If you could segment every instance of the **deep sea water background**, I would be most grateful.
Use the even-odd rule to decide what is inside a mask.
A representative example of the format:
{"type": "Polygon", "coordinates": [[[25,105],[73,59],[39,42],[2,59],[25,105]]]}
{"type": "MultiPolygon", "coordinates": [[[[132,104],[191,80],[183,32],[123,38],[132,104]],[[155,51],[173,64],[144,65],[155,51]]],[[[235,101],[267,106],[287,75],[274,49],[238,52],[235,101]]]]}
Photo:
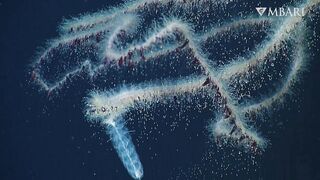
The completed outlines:
{"type": "MultiPolygon", "coordinates": [[[[0,79],[1,108],[0,113],[0,179],[6,180],[25,179],[45,180],[70,179],[89,179],[122,180],[130,178],[117,156],[102,129],[96,126],[92,126],[84,120],[82,109],[83,105],[82,97],[87,93],[86,88],[89,84],[83,83],[71,86],[69,90],[53,100],[49,100],[44,93],[39,93],[36,87],[31,84],[28,69],[37,48],[42,46],[46,40],[57,37],[57,26],[64,17],[76,16],[80,13],[87,12],[93,12],[105,6],[113,6],[118,2],[91,0],[35,0],[31,1],[23,0],[0,0],[0,60],[1,64],[0,79]]],[[[320,136],[319,132],[320,126],[320,57],[319,50],[320,46],[318,41],[318,49],[313,50],[314,56],[307,71],[297,87],[296,102],[291,100],[290,110],[283,110],[279,116],[283,120],[281,125],[275,125],[274,133],[270,133],[268,136],[272,143],[258,161],[259,167],[254,167],[250,170],[243,170],[237,173],[213,169],[224,176],[216,175],[205,172],[201,175],[176,178],[181,171],[173,169],[178,167],[187,168],[202,157],[204,149],[208,148],[208,137],[203,133],[206,122],[193,122],[187,131],[177,129],[174,133],[162,137],[156,142],[148,141],[148,148],[137,147],[145,172],[144,179],[238,179],[313,180],[320,179],[320,136]],[[187,137],[192,137],[192,141],[188,141],[187,137]],[[155,158],[154,152],[159,153],[155,158]]],[[[197,119],[205,119],[207,114],[196,114],[197,119]]],[[[224,161],[238,163],[233,156],[224,161]]],[[[168,111],[168,116],[174,116],[175,111],[168,111]]],[[[218,160],[220,153],[215,153],[218,160]]],[[[158,121],[166,120],[159,117],[158,121]]]]}

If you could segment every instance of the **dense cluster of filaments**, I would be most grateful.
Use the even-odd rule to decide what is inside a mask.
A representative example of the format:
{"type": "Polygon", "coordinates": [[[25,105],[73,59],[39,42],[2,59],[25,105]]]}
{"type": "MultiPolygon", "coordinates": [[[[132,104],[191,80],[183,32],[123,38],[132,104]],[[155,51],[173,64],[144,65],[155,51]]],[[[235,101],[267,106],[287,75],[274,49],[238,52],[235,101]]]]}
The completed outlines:
{"type": "MultiPolygon", "coordinates": [[[[120,7],[64,21],[60,28],[61,37],[50,42],[45,50],[41,52],[33,66],[32,77],[49,95],[60,90],[71,83],[75,76],[86,75],[95,88],[86,99],[86,116],[90,119],[99,120],[103,123],[116,127],[117,120],[138,103],[147,106],[155,102],[160,102],[164,99],[169,98],[178,99],[199,92],[209,94],[210,102],[216,107],[209,129],[212,136],[217,144],[232,144],[256,152],[265,148],[266,141],[248,122],[256,120],[257,114],[263,109],[268,109],[273,105],[281,101],[292,85],[297,79],[297,75],[304,66],[303,36],[305,31],[304,21],[314,8],[318,6],[319,1],[311,0],[299,5],[305,12],[306,16],[271,17],[259,15],[255,10],[255,5],[239,1],[179,0],[164,0],[160,1],[152,0],[143,0],[136,2],[128,2],[120,7]],[[113,87],[118,87],[123,82],[129,82],[131,86],[116,90],[109,90],[113,87]]],[[[132,176],[138,179],[142,177],[142,171],[134,170],[132,176]]]]}

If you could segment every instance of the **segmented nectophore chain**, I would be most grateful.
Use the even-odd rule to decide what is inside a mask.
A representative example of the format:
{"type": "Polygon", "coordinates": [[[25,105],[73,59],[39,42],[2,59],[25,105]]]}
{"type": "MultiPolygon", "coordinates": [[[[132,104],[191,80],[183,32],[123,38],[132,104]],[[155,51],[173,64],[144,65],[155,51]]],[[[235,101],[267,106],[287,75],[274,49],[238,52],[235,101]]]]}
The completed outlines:
{"type": "MultiPolygon", "coordinates": [[[[115,149],[122,162],[132,178],[141,180],[144,172],[139,157],[128,130],[125,126],[125,114],[138,103],[147,107],[166,98],[182,98],[187,94],[193,94],[197,92],[204,92],[208,93],[218,110],[208,126],[216,143],[230,144],[254,152],[263,151],[268,142],[252,127],[248,126],[247,121],[262,110],[281,103],[294,83],[299,80],[298,76],[303,70],[306,64],[304,38],[306,31],[305,21],[312,20],[312,12],[319,9],[319,0],[310,0],[300,4],[298,8],[304,8],[304,16],[272,17],[258,15],[253,6],[251,12],[244,12],[243,16],[234,15],[226,13],[230,4],[240,4],[245,2],[240,0],[231,1],[187,0],[141,0],[134,2],[127,2],[119,7],[90,14],[64,21],[59,29],[60,37],[51,41],[36,59],[32,67],[32,78],[40,87],[51,95],[60,91],[64,87],[71,83],[73,78],[77,76],[88,76],[92,85],[105,77],[130,74],[125,70],[133,71],[146,70],[148,66],[170,63],[160,60],[168,56],[173,56],[181,59],[179,55],[184,55],[185,61],[190,61],[189,74],[178,72],[177,67],[171,67],[176,76],[155,82],[143,81],[124,88],[117,88],[113,90],[93,89],[85,99],[86,106],[85,115],[88,120],[101,123],[106,128],[115,149]],[[241,44],[234,51],[241,55],[232,56],[232,52],[219,55],[220,59],[215,58],[215,52],[212,48],[227,36],[238,36],[247,31],[253,31],[252,36],[260,33],[266,36],[256,47],[243,48],[241,44]],[[254,95],[262,87],[267,86],[277,78],[282,80],[275,92],[258,98],[254,95]],[[290,70],[280,73],[276,66],[285,66],[290,70]]],[[[244,38],[243,42],[249,39],[244,38]]]]}

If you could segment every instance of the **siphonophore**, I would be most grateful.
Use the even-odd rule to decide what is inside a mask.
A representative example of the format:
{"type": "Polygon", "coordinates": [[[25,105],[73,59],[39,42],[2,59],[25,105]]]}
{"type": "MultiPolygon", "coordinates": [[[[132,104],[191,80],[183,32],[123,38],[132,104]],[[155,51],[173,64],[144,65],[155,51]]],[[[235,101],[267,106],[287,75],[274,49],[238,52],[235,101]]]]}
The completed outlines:
{"type": "MultiPolygon", "coordinates": [[[[261,3],[236,0],[161,0],[129,1],[117,7],[63,21],[59,29],[60,37],[49,42],[33,63],[31,72],[32,80],[51,96],[55,96],[75,82],[78,77],[84,78],[90,85],[89,94],[84,99],[85,105],[84,114],[89,121],[99,123],[104,126],[120,159],[133,179],[142,179],[144,170],[126,124],[126,118],[131,118],[129,112],[139,109],[147,109],[157,104],[165,104],[172,105],[196,102],[200,99],[204,101],[204,107],[209,106],[212,114],[207,128],[212,141],[219,146],[228,145],[242,149],[248,152],[261,153],[267,146],[267,140],[255,128],[262,118],[264,113],[271,113],[274,108],[283,103],[305,68],[307,63],[307,38],[309,31],[307,24],[315,20],[319,11],[320,0],[310,0],[288,4],[280,4],[281,6],[303,8],[304,15],[279,17],[257,14],[255,7],[261,3]]],[[[138,115],[144,115],[142,110],[138,115]]]]}
{"type": "Polygon", "coordinates": [[[141,179],[143,175],[143,169],[137,153],[133,144],[130,136],[128,131],[124,125],[123,119],[119,118],[107,123],[108,125],[107,129],[109,134],[110,134],[111,140],[121,160],[131,176],[136,179],[141,179]]]}

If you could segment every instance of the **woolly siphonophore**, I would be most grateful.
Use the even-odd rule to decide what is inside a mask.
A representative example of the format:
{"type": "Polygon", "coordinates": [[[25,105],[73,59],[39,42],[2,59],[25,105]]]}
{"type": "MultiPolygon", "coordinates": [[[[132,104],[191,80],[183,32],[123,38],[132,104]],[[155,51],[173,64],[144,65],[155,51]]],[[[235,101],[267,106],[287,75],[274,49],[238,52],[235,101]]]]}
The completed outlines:
{"type": "Polygon", "coordinates": [[[125,3],[119,7],[63,21],[59,29],[60,37],[49,42],[33,63],[31,73],[33,81],[51,96],[60,92],[71,83],[75,77],[85,76],[92,88],[85,100],[85,115],[88,120],[100,123],[104,126],[119,157],[132,178],[141,180],[144,172],[138,154],[126,125],[126,113],[138,106],[147,108],[156,103],[168,103],[171,99],[178,102],[180,98],[194,100],[188,96],[195,94],[206,96],[206,100],[215,107],[214,115],[208,127],[210,135],[216,143],[232,145],[253,152],[262,152],[268,143],[249,122],[258,117],[260,112],[270,109],[283,101],[295,82],[299,80],[298,76],[303,70],[306,63],[304,38],[307,31],[306,22],[312,20],[314,11],[319,11],[319,0],[311,0],[290,5],[304,9],[304,15],[277,17],[258,14],[255,9],[256,4],[252,4],[239,0],[232,1],[188,0],[139,0],[125,3]]]}

